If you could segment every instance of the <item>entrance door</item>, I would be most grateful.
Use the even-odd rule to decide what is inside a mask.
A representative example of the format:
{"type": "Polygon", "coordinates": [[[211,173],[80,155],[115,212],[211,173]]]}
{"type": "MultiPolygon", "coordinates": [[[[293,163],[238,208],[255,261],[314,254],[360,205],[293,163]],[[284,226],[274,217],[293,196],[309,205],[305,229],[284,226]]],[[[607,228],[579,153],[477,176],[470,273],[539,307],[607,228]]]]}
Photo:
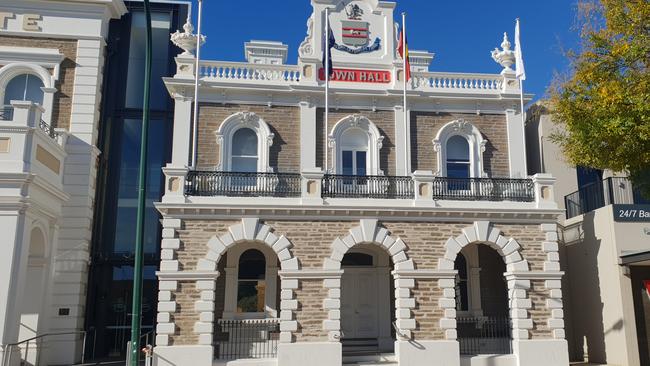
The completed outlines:
{"type": "Polygon", "coordinates": [[[343,337],[345,339],[378,338],[379,334],[378,329],[378,318],[377,273],[374,268],[345,268],[342,284],[342,298],[341,309],[343,337]]]}

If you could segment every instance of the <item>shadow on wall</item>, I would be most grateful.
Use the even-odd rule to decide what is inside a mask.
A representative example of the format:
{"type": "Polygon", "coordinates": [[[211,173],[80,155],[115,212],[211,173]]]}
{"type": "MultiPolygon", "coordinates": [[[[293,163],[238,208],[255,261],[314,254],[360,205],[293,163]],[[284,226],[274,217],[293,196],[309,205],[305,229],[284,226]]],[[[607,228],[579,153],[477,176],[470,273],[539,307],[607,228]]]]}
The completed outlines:
{"type": "MultiPolygon", "coordinates": [[[[605,344],[605,337],[606,333],[603,323],[603,303],[599,278],[598,257],[601,246],[601,241],[596,239],[594,231],[594,211],[584,215],[582,226],[584,235],[581,241],[571,244],[563,243],[567,259],[563,264],[563,269],[567,275],[568,288],[563,291],[565,307],[570,307],[567,312],[566,327],[572,327],[571,331],[566,336],[569,343],[570,360],[578,362],[586,361],[598,363],[607,363],[605,344]]],[[[607,333],[622,329],[622,320],[606,331],[607,333]]]]}

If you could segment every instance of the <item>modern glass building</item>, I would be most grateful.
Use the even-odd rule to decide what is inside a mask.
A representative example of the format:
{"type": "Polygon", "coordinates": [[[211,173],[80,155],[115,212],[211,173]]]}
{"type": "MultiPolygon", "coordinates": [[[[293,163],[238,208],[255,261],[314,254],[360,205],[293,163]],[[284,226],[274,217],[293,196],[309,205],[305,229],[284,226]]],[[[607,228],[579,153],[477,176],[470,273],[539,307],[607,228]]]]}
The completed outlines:
{"type": "MultiPolygon", "coordinates": [[[[142,1],[126,2],[128,12],[121,19],[111,21],[107,49],[100,130],[98,146],[101,151],[98,162],[97,189],[86,317],[86,328],[91,333],[88,346],[93,349],[87,353],[96,359],[123,358],[127,341],[130,337],[133,268],[139,156],[140,149],[145,41],[145,17],[142,1]]],[[[191,7],[189,2],[158,2],[152,3],[153,55],[151,94],[151,116],[147,172],[147,205],[145,229],[145,261],[143,311],[143,334],[153,330],[156,312],[157,284],[155,274],[160,258],[159,246],[160,238],[159,214],[152,204],[162,197],[163,179],[161,168],[169,159],[172,143],[173,104],[161,78],[175,73],[174,57],[178,52],[169,41],[169,34],[180,28],[187,17],[191,7]]]]}

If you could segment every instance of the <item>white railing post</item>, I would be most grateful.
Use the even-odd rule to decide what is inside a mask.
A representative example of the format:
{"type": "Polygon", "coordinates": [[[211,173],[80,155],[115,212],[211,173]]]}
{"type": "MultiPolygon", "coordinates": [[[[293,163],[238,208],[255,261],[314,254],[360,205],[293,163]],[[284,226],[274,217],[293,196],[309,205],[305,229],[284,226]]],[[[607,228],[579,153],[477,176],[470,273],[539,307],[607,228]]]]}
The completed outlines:
{"type": "Polygon", "coordinates": [[[319,168],[314,168],[310,169],[304,169],[301,174],[302,174],[302,196],[301,194],[303,204],[322,204],[323,201],[322,196],[322,183],[325,175],[324,171],[319,168]]]}
{"type": "Polygon", "coordinates": [[[187,176],[189,171],[187,167],[177,168],[168,166],[162,169],[165,176],[165,194],[163,195],[162,202],[169,203],[185,203],[185,191],[187,176]]]}
{"type": "Polygon", "coordinates": [[[425,205],[429,206],[434,204],[433,197],[433,182],[435,177],[432,171],[427,171],[417,170],[412,175],[414,183],[415,197],[414,205],[418,206],[425,205]]]}
{"type": "Polygon", "coordinates": [[[554,184],[556,180],[551,174],[540,174],[542,173],[532,176],[534,186],[536,207],[539,208],[546,208],[550,209],[557,208],[558,206],[555,200],[554,193],[554,184]]]}

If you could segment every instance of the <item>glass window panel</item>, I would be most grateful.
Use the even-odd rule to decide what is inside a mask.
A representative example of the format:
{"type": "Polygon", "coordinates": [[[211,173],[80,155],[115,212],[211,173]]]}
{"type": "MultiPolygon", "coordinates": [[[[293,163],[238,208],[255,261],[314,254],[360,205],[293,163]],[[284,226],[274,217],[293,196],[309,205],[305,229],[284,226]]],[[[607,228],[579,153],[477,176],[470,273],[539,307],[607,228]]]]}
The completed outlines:
{"type": "Polygon", "coordinates": [[[468,311],[469,307],[468,279],[467,264],[466,259],[463,255],[459,253],[456,259],[454,267],[458,272],[456,279],[456,304],[457,310],[462,311],[468,311]]]}
{"type": "Polygon", "coordinates": [[[257,250],[252,249],[243,253],[240,258],[239,263],[239,269],[238,278],[241,280],[247,279],[245,280],[262,280],[265,278],[266,268],[266,261],[264,256],[261,252],[257,250]]]}
{"type": "Polygon", "coordinates": [[[452,136],[447,142],[447,160],[452,161],[458,161],[469,162],[469,145],[468,140],[461,136],[452,136]]]}
{"type": "Polygon", "coordinates": [[[232,139],[232,156],[258,156],[258,143],[257,134],[252,129],[248,128],[243,128],[236,131],[232,139]]]}
{"type": "Polygon", "coordinates": [[[368,145],[368,134],[364,131],[360,129],[356,128],[348,128],[343,134],[341,138],[341,146],[352,149],[367,149],[368,145]]]}
{"type": "Polygon", "coordinates": [[[239,281],[238,285],[237,306],[237,312],[241,313],[264,312],[265,308],[265,281],[250,281],[239,281]]]}
{"type": "Polygon", "coordinates": [[[356,175],[361,176],[365,176],[366,174],[366,159],[367,155],[366,151],[357,151],[356,154],[356,175]]]}
{"type": "Polygon", "coordinates": [[[15,77],[8,83],[5,89],[5,96],[3,102],[4,105],[10,105],[12,100],[23,101],[31,101],[42,105],[43,103],[44,94],[41,88],[44,86],[41,80],[36,76],[28,74],[23,74],[15,77]]]}
{"type": "Polygon", "coordinates": [[[353,152],[351,151],[342,151],[342,174],[345,175],[354,175],[353,158],[353,152]]]}
{"type": "MultiPolygon", "coordinates": [[[[169,36],[171,24],[170,13],[154,12],[151,14],[152,20],[152,46],[155,51],[152,58],[151,101],[151,108],[155,110],[164,110],[170,100],[161,77],[169,76],[169,61],[168,55],[169,47],[169,36]]],[[[132,19],[127,72],[127,85],[125,107],[130,108],[142,108],[144,76],[145,42],[145,16],[143,12],[137,11],[132,13],[132,19]]]]}
{"type": "MultiPolygon", "coordinates": [[[[120,150],[119,177],[114,240],[112,247],[106,248],[114,253],[130,253],[134,252],[135,234],[135,226],[137,215],[137,193],[141,131],[141,119],[125,119],[122,123],[122,129],[120,139],[120,150]]],[[[144,245],[145,253],[156,253],[159,240],[159,214],[153,204],[161,199],[162,192],[162,173],[161,169],[167,156],[167,144],[156,143],[156,141],[165,141],[167,130],[165,123],[161,121],[152,121],[149,130],[148,160],[147,167],[147,193],[145,210],[144,245]]]]}
{"type": "Polygon", "coordinates": [[[373,266],[373,256],[367,254],[361,253],[348,253],[344,255],[344,256],[341,262],[342,266],[373,266]]]}
{"type": "Polygon", "coordinates": [[[247,173],[257,172],[257,158],[245,157],[232,157],[232,164],[231,171],[236,172],[249,172],[247,173]]]}
{"type": "Polygon", "coordinates": [[[469,164],[465,163],[447,163],[447,177],[452,178],[470,178],[470,168],[469,164]]]}

